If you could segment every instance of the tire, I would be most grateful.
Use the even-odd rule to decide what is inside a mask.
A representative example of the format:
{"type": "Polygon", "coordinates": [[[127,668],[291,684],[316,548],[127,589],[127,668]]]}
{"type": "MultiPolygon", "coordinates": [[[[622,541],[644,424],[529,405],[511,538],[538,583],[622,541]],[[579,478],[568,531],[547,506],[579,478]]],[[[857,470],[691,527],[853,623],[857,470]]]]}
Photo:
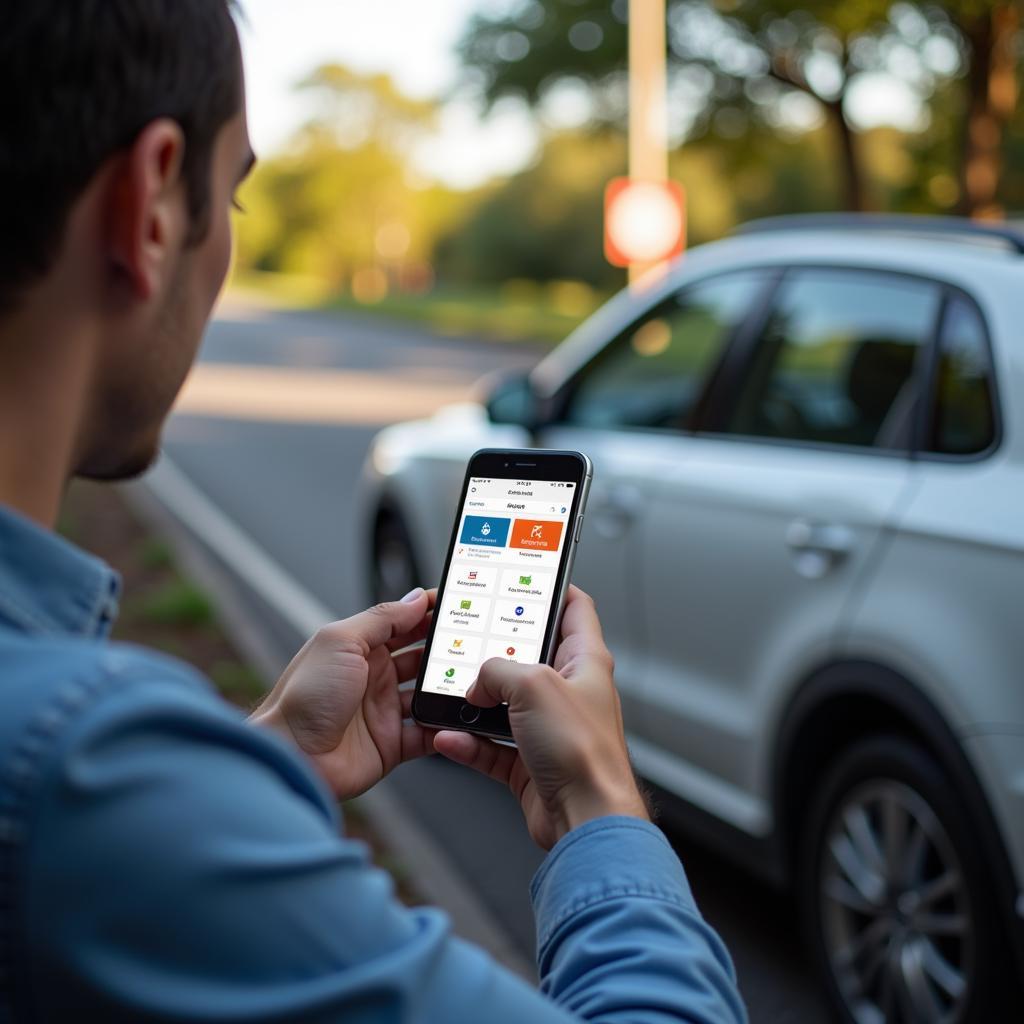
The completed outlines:
{"type": "Polygon", "coordinates": [[[1024,1019],[1012,986],[1012,968],[1005,950],[1001,921],[984,854],[969,814],[939,763],[919,745],[899,736],[882,736],[857,743],[839,756],[816,791],[801,831],[797,881],[804,933],[838,1019],[850,1024],[977,1024],[1024,1019]]]}
{"type": "Polygon", "coordinates": [[[372,559],[370,568],[372,600],[376,602],[397,600],[416,587],[424,585],[422,580],[409,531],[402,516],[396,511],[385,509],[378,514],[373,535],[372,559]]]}

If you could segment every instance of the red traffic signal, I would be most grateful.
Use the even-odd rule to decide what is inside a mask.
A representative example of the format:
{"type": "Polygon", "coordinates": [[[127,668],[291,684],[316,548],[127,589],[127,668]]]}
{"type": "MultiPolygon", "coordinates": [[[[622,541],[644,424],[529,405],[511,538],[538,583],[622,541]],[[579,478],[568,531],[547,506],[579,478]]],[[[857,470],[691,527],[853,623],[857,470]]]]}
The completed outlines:
{"type": "Polygon", "coordinates": [[[615,266],[625,267],[640,263],[657,263],[678,256],[684,249],[686,233],[685,196],[681,185],[672,181],[660,182],[638,181],[623,177],[611,180],[606,188],[604,245],[606,258],[615,266]]]}

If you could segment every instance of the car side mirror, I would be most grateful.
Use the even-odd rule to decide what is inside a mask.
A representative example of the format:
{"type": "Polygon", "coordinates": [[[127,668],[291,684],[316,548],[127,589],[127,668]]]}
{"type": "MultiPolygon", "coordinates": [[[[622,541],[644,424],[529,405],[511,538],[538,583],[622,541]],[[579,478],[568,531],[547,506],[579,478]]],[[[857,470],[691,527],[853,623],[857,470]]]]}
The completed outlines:
{"type": "Polygon", "coordinates": [[[532,431],[538,426],[540,415],[540,403],[532,385],[529,373],[523,372],[515,372],[501,375],[492,381],[484,402],[488,416],[492,423],[516,425],[532,431]]]}

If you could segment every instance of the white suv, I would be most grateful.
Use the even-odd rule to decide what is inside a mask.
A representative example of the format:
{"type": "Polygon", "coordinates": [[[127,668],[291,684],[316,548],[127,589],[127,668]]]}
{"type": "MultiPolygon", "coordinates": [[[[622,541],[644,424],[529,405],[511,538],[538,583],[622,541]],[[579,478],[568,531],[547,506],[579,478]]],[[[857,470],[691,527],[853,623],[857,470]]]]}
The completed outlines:
{"type": "Polygon", "coordinates": [[[826,985],[841,1018],[855,1022],[1024,1020],[1012,984],[1024,964],[1024,353],[1024,236],[952,221],[849,217],[773,220],[692,252],[653,291],[618,295],[526,376],[497,382],[485,402],[449,407],[430,420],[387,428],[374,441],[364,476],[364,532],[376,592],[385,596],[439,577],[466,459],[476,448],[532,446],[583,450],[595,463],[595,478],[574,579],[595,597],[612,650],[635,764],[706,837],[775,881],[792,884],[826,985]]]}

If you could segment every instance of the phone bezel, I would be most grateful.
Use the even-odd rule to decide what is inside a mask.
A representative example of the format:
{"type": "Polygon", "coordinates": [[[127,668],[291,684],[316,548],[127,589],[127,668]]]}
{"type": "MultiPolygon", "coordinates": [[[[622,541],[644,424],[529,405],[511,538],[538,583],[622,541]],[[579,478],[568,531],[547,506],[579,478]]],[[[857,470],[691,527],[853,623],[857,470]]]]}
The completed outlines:
{"type": "MultiPolygon", "coordinates": [[[[456,516],[438,590],[435,608],[441,608],[471,478],[483,477],[490,479],[523,479],[573,482],[573,494],[565,525],[565,539],[554,581],[555,599],[548,614],[541,649],[541,662],[549,662],[553,653],[564,600],[566,576],[571,567],[581,506],[585,499],[590,472],[590,461],[579,452],[539,449],[481,449],[470,458],[456,507],[456,516]]],[[[423,683],[437,624],[436,614],[430,623],[412,703],[412,714],[415,721],[433,728],[455,729],[508,740],[511,736],[506,707],[484,708],[476,722],[467,725],[459,717],[459,711],[467,702],[462,698],[423,691],[423,683]]]]}

